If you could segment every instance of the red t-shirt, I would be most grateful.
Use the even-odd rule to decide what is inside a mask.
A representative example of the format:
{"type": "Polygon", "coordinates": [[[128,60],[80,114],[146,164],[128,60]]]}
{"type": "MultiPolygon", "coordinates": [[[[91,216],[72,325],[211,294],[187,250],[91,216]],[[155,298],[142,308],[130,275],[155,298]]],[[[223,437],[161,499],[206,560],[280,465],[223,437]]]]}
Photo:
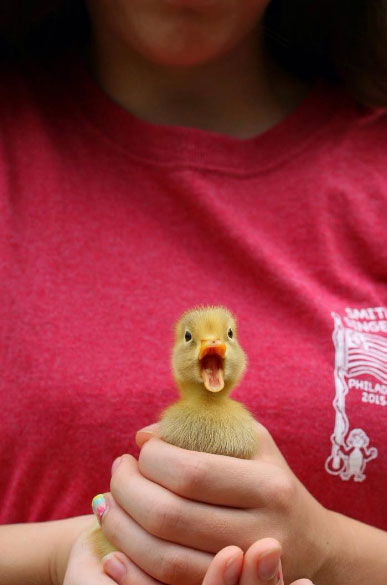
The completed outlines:
{"type": "Polygon", "coordinates": [[[12,522],[54,519],[89,512],[91,496],[108,488],[112,460],[125,451],[137,454],[134,440],[135,430],[157,420],[160,411],[176,397],[169,365],[173,323],[182,311],[196,304],[223,304],[234,312],[239,322],[239,339],[250,360],[247,373],[234,393],[271,432],[293,471],[323,505],[387,530],[385,495],[387,472],[387,115],[359,107],[340,90],[318,82],[303,103],[279,125],[253,139],[239,140],[190,128],[154,126],[134,118],[104,95],[82,67],[66,61],[48,74],[36,67],[22,73],[4,72],[0,95],[0,379],[1,412],[0,445],[0,521],[12,522]]]}

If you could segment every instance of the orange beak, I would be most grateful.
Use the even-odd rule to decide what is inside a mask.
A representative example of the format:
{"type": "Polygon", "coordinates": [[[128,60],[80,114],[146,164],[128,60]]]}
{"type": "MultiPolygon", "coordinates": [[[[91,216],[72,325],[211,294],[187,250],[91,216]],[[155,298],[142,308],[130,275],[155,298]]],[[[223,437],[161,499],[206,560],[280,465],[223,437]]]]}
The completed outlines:
{"type": "Polygon", "coordinates": [[[221,391],[224,387],[223,359],[226,352],[226,345],[218,340],[202,340],[201,343],[199,353],[199,360],[200,374],[204,385],[207,390],[214,393],[221,391]]]}
{"type": "Polygon", "coordinates": [[[199,360],[200,360],[207,355],[213,354],[217,355],[223,359],[225,355],[226,351],[226,345],[218,340],[213,341],[209,340],[202,340],[201,343],[199,353],[199,360]]]}

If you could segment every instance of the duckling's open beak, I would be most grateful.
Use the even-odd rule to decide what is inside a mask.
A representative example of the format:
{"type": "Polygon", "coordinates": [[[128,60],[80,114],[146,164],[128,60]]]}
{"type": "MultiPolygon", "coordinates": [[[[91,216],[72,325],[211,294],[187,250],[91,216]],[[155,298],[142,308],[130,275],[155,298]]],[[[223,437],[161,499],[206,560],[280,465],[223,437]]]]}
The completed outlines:
{"type": "Polygon", "coordinates": [[[224,358],[226,351],[226,345],[218,340],[202,340],[201,342],[198,359],[199,359],[200,374],[203,380],[204,385],[207,390],[211,392],[220,392],[224,387],[224,379],[223,368],[224,358]]]}

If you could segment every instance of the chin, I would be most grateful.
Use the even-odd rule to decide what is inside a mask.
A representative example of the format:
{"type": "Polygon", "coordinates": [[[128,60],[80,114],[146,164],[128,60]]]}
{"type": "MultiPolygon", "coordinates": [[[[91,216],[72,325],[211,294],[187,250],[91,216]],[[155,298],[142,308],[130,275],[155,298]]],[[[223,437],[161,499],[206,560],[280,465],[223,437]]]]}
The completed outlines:
{"type": "Polygon", "coordinates": [[[139,38],[133,47],[136,52],[148,61],[156,65],[169,68],[175,68],[186,69],[198,67],[208,64],[215,61],[230,50],[232,46],[225,43],[213,42],[217,40],[207,36],[204,39],[190,38],[188,34],[186,39],[180,39],[180,42],[170,43],[163,39],[147,38],[142,39],[141,43],[139,38]]]}
{"type": "Polygon", "coordinates": [[[149,61],[156,65],[172,69],[192,69],[210,62],[215,58],[213,56],[203,55],[187,55],[168,53],[167,51],[163,54],[159,53],[155,55],[150,54],[144,55],[149,61]]]}
{"type": "Polygon", "coordinates": [[[189,68],[209,63],[226,54],[241,43],[253,30],[260,14],[269,0],[87,0],[97,37],[104,38],[110,45],[130,48],[139,56],[155,64],[168,67],[189,68]]]}

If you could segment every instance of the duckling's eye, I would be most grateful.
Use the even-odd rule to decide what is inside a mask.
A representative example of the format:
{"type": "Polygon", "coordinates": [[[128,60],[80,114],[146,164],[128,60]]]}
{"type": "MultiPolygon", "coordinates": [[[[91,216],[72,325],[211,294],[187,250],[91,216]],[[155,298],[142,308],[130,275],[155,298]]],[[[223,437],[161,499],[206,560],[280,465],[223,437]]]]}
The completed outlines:
{"type": "Polygon", "coordinates": [[[231,328],[229,328],[227,333],[228,337],[232,339],[233,337],[233,332],[231,328]]]}
{"type": "Polygon", "coordinates": [[[185,330],[185,335],[184,337],[186,342],[190,341],[192,338],[192,337],[191,333],[187,330],[186,332],[185,330]]]}

